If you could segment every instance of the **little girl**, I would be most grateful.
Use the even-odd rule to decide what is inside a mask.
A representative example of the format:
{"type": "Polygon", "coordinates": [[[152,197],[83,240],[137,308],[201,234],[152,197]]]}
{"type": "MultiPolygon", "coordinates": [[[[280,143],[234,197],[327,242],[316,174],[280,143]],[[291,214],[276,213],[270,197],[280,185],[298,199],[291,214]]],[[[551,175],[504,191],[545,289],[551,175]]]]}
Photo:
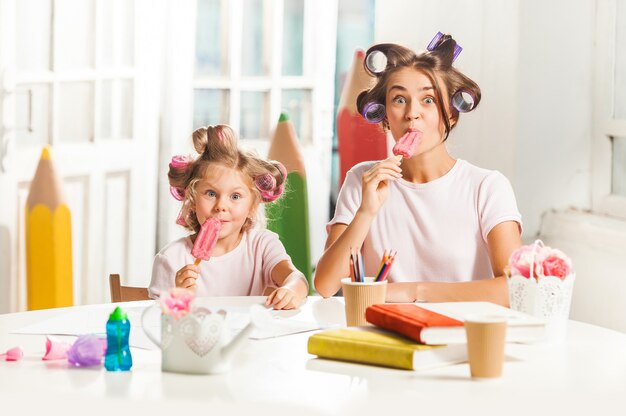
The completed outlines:
{"type": "Polygon", "coordinates": [[[368,49],[365,60],[365,69],[378,79],[376,85],[358,96],[357,106],[362,115],[371,122],[381,123],[383,129],[392,132],[401,160],[394,156],[384,161],[359,163],[349,171],[339,194],[335,215],[327,227],[329,232],[324,253],[317,265],[315,283],[317,291],[323,296],[331,296],[341,288],[340,279],[349,275],[349,248],[361,247],[366,275],[375,276],[385,249],[396,249],[398,253],[388,278],[387,300],[400,302],[429,301],[482,300],[508,305],[507,284],[502,272],[512,251],[521,245],[521,219],[510,183],[502,174],[474,166],[466,161],[454,158],[448,153],[445,142],[463,112],[471,111],[478,105],[481,95],[479,86],[451,65],[462,49],[451,36],[439,33],[428,46],[427,51],[417,53],[396,44],[380,44],[368,49]]]}
{"type": "Polygon", "coordinates": [[[199,154],[198,158],[190,159],[178,156],[172,159],[168,176],[173,197],[184,202],[177,223],[184,226],[195,234],[174,241],[163,248],[155,257],[149,293],[152,298],[158,298],[162,292],[175,286],[194,290],[198,296],[214,296],[263,295],[270,292],[265,304],[276,309],[295,309],[307,298],[308,284],[304,275],[295,268],[276,234],[264,229],[252,228],[260,202],[269,203],[275,201],[282,193],[286,175],[286,169],[278,161],[266,161],[238,148],[235,134],[229,126],[220,125],[196,129],[192,136],[194,147],[199,154]],[[203,261],[196,267],[191,251],[197,234],[202,224],[210,217],[216,218],[222,223],[217,242],[208,261],[203,261]]]}

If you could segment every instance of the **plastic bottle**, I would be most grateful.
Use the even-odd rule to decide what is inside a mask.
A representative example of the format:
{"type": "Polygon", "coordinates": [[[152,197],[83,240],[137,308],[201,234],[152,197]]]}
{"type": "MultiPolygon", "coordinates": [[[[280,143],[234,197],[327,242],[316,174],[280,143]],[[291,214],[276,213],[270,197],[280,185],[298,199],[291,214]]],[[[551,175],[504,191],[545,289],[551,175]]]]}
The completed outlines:
{"type": "Polygon", "coordinates": [[[130,322],[128,319],[127,314],[117,307],[110,315],[106,325],[107,339],[107,347],[104,364],[105,368],[109,371],[128,371],[132,366],[132,358],[129,347],[130,322]]]}

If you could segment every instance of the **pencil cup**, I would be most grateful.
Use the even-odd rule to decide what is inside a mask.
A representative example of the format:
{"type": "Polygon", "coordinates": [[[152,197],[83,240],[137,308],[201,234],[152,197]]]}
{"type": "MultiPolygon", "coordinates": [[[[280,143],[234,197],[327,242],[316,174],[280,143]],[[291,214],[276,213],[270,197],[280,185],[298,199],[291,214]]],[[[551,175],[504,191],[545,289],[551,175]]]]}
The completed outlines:
{"type": "Polygon", "coordinates": [[[353,326],[368,325],[364,315],[366,310],[370,305],[385,303],[387,285],[387,281],[375,282],[373,277],[366,277],[364,282],[355,282],[348,278],[342,278],[342,287],[345,304],[346,321],[348,326],[353,326]]]}
{"type": "Polygon", "coordinates": [[[505,319],[497,317],[482,316],[467,318],[464,323],[466,332],[468,356],[472,378],[482,379],[497,378],[501,376],[504,357],[504,349],[507,323],[505,319]]]}

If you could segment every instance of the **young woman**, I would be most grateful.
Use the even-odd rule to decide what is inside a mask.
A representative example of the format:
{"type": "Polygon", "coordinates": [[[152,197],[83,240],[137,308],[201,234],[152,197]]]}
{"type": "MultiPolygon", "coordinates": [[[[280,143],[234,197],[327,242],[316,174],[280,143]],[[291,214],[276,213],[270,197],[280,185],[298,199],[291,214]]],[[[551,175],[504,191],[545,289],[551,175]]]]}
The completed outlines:
{"type": "Polygon", "coordinates": [[[508,291],[503,271],[513,250],[521,246],[521,219],[510,182],[500,172],[483,169],[450,155],[445,145],[450,130],[456,126],[461,112],[471,111],[480,101],[480,90],[477,84],[453,67],[452,62],[461,49],[450,35],[437,35],[426,51],[418,54],[397,44],[375,45],[367,51],[365,68],[379,79],[373,88],[360,94],[357,100],[359,111],[371,121],[380,121],[384,130],[389,130],[396,141],[397,156],[381,161],[359,163],[349,171],[340,192],[334,217],[327,226],[328,234],[325,251],[317,265],[315,283],[317,291],[325,297],[335,294],[341,288],[340,279],[349,275],[349,253],[351,248],[361,248],[366,276],[377,273],[385,249],[397,249],[397,256],[388,278],[387,300],[392,302],[482,300],[508,305],[508,291]],[[382,68],[375,66],[382,61],[382,68]]]}

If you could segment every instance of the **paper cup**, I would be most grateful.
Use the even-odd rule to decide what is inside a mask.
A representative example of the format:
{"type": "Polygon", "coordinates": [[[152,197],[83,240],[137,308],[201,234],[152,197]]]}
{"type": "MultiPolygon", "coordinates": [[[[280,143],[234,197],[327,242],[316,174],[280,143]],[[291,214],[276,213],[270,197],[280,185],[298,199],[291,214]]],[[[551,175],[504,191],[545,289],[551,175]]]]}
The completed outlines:
{"type": "Polygon", "coordinates": [[[346,321],[348,326],[353,326],[368,325],[365,316],[365,309],[371,305],[385,303],[386,296],[387,281],[375,282],[373,277],[366,277],[364,282],[354,282],[349,278],[343,278],[341,282],[345,304],[346,321]]]}
{"type": "Polygon", "coordinates": [[[468,357],[470,368],[472,378],[481,379],[497,378],[501,376],[504,359],[504,349],[507,323],[505,318],[500,317],[480,316],[476,316],[465,320],[464,324],[466,330],[468,357]]]}

